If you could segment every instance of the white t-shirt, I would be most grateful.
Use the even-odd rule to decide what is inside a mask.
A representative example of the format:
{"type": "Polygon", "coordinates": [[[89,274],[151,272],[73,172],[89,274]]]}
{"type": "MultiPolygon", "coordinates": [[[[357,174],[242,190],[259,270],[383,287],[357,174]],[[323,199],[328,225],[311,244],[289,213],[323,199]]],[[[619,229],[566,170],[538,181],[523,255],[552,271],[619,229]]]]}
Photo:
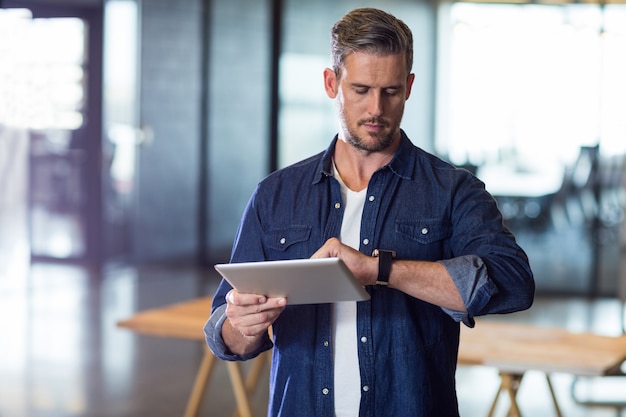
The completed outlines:
{"type": "MultiPolygon", "coordinates": [[[[335,390],[334,395],[335,417],[357,417],[359,413],[361,390],[361,384],[358,357],[356,320],[357,314],[356,302],[342,302],[334,304],[333,325],[333,334],[334,338],[333,345],[334,384],[335,390]]],[[[333,164],[334,175],[340,183],[344,205],[344,215],[341,230],[340,240],[345,244],[358,250],[360,245],[360,232],[362,215],[367,189],[356,192],[348,189],[341,179],[333,164]]]]}

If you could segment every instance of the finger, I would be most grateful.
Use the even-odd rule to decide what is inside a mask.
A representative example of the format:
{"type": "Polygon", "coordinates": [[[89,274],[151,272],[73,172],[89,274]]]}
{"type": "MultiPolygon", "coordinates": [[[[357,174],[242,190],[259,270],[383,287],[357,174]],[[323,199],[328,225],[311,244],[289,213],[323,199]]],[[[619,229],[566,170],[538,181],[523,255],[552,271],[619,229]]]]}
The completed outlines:
{"type": "Polygon", "coordinates": [[[311,257],[311,259],[315,259],[333,257],[332,252],[333,254],[332,247],[332,242],[329,240],[324,243],[311,257]]]}
{"type": "Polygon", "coordinates": [[[272,316],[271,321],[273,322],[278,315],[283,311],[288,301],[284,298],[268,298],[266,302],[261,304],[257,304],[241,307],[239,311],[245,315],[266,314],[272,316]]]}
{"type": "Polygon", "coordinates": [[[271,305],[273,305],[274,308],[279,307],[277,308],[283,307],[287,305],[287,299],[284,297],[271,297],[267,300],[266,304],[271,305]]]}
{"type": "Polygon", "coordinates": [[[267,298],[263,295],[253,294],[241,293],[233,289],[227,294],[226,298],[228,303],[238,306],[249,306],[262,304],[266,302],[267,298]]]}
{"type": "Polygon", "coordinates": [[[313,258],[340,257],[341,251],[344,246],[337,238],[330,238],[310,257],[313,258]]]}
{"type": "Polygon", "coordinates": [[[255,338],[267,332],[270,325],[266,324],[260,324],[258,325],[249,326],[243,327],[235,327],[244,337],[255,338]]]}
{"type": "Polygon", "coordinates": [[[267,298],[265,302],[261,304],[251,304],[239,305],[236,303],[227,303],[225,315],[231,319],[237,319],[240,326],[241,325],[246,325],[258,323],[268,320],[263,314],[267,314],[270,318],[271,322],[273,322],[286,306],[287,302],[286,298],[282,297],[275,298],[267,298]],[[245,317],[244,321],[241,319],[245,317]]]}
{"type": "Polygon", "coordinates": [[[325,250],[324,251],[324,246],[323,246],[310,256],[311,259],[316,259],[328,257],[325,250]]]}
{"type": "Polygon", "coordinates": [[[258,335],[266,331],[274,322],[283,310],[282,308],[277,308],[275,309],[265,310],[261,312],[241,316],[229,317],[232,326],[245,336],[253,336],[258,335]]]}

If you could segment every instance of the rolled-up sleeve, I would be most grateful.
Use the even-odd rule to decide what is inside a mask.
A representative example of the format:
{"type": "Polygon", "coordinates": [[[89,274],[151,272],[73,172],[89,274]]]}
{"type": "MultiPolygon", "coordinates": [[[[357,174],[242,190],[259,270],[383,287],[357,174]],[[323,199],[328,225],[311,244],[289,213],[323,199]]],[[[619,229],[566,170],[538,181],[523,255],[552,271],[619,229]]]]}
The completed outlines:
{"type": "Polygon", "coordinates": [[[251,359],[257,356],[261,353],[272,348],[273,345],[269,338],[266,338],[259,349],[246,355],[236,355],[231,353],[224,341],[221,334],[223,324],[226,319],[226,305],[218,306],[213,312],[204,327],[205,338],[209,348],[215,356],[222,360],[233,361],[243,361],[251,359]]]}
{"type": "Polygon", "coordinates": [[[453,280],[466,307],[466,312],[461,312],[445,308],[441,308],[456,321],[461,322],[470,327],[474,327],[474,321],[473,317],[484,308],[489,301],[498,291],[497,287],[489,279],[486,266],[481,258],[475,255],[466,255],[450,259],[440,261],[444,266],[453,280]]]}
{"type": "Polygon", "coordinates": [[[454,319],[472,327],[476,316],[497,313],[507,313],[524,310],[532,306],[535,286],[532,272],[527,256],[503,221],[495,200],[484,188],[484,183],[472,176],[461,171],[455,171],[459,176],[451,202],[452,234],[449,241],[451,250],[439,262],[444,265],[452,279],[465,305],[465,312],[443,310],[454,319]]]}

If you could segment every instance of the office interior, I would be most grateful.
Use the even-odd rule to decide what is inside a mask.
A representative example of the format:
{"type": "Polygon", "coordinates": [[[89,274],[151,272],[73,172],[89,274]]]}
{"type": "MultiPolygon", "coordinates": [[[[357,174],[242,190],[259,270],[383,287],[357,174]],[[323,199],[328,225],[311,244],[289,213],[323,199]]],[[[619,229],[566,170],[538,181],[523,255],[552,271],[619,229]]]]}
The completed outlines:
{"type": "MultiPolygon", "coordinates": [[[[536,302],[529,311],[486,318],[619,337],[625,332],[626,264],[624,209],[626,205],[626,6],[622,1],[442,2],[425,0],[258,0],[0,0],[0,416],[182,416],[204,349],[199,342],[147,336],[117,327],[116,322],[141,311],[210,295],[220,280],[212,265],[227,261],[242,210],[257,182],[270,172],[326,148],[337,130],[334,105],[324,94],[321,75],[329,60],[329,29],[346,11],[363,6],[379,7],[397,15],[411,27],[415,41],[415,83],[403,118],[403,128],[415,144],[478,175],[497,200],[506,222],[528,254],[537,284],[536,302]]],[[[561,371],[552,380],[564,416],[625,416],[626,377],[580,378],[561,371]]],[[[487,415],[500,381],[497,369],[487,366],[458,366],[457,387],[462,417],[487,415]]],[[[555,412],[542,374],[528,371],[517,393],[522,415],[549,416],[555,412]]],[[[225,368],[216,365],[198,415],[231,416],[235,402],[225,368]]],[[[266,386],[253,395],[255,415],[264,415],[266,386]]],[[[505,397],[493,415],[508,415],[505,397]]]]}

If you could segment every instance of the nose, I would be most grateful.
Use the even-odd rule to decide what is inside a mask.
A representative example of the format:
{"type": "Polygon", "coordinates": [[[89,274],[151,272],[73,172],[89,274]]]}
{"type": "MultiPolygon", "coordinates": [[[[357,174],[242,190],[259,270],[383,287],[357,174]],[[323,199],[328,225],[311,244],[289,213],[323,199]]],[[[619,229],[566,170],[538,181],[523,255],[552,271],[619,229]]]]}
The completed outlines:
{"type": "Polygon", "coordinates": [[[373,90],[369,98],[368,105],[368,113],[372,116],[378,117],[382,115],[383,111],[383,98],[381,93],[373,90]]]}

